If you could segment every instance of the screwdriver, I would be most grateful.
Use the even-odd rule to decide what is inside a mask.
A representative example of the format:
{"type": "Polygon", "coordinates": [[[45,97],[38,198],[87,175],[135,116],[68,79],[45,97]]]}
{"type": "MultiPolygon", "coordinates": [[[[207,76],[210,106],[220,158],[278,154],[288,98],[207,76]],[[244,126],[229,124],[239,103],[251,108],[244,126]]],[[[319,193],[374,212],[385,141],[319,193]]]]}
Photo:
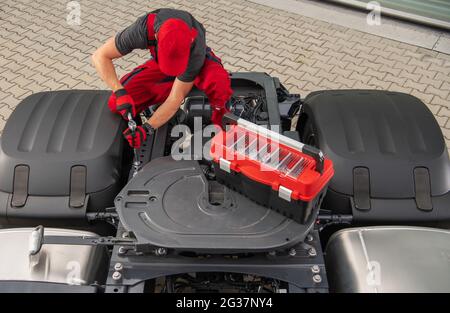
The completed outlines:
{"type": "MultiPolygon", "coordinates": [[[[136,131],[137,125],[133,118],[131,113],[129,111],[127,116],[128,118],[128,127],[131,132],[133,139],[136,135],[136,131]]],[[[139,169],[140,164],[139,157],[138,153],[137,148],[133,148],[134,157],[133,168],[134,169],[133,173],[133,177],[136,175],[139,169]]]]}

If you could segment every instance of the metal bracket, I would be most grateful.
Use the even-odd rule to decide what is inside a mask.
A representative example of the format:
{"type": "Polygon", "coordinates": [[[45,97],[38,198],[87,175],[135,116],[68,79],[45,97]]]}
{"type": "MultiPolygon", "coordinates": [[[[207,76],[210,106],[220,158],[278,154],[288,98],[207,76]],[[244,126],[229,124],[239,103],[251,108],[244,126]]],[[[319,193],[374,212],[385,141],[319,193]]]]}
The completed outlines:
{"type": "Polygon", "coordinates": [[[126,239],[111,237],[99,237],[77,236],[45,236],[44,234],[43,240],[43,244],[68,245],[84,245],[95,246],[99,245],[110,246],[114,245],[127,246],[136,246],[137,242],[133,239],[126,239]]]}
{"type": "Polygon", "coordinates": [[[26,203],[28,195],[28,190],[29,170],[29,166],[25,165],[19,165],[15,167],[14,172],[13,192],[12,196],[11,205],[13,207],[23,207],[26,203]]]}
{"type": "Polygon", "coordinates": [[[85,166],[78,165],[71,167],[70,184],[69,206],[72,208],[81,208],[84,206],[86,198],[86,182],[87,170],[85,166]]]}
{"type": "Polygon", "coordinates": [[[155,254],[149,254],[121,253],[126,249],[119,247],[114,247],[110,264],[110,269],[107,283],[106,293],[131,292],[133,287],[145,281],[153,279],[182,273],[219,272],[233,272],[254,275],[281,280],[290,284],[289,292],[312,290],[320,290],[327,291],[328,284],[321,246],[319,240],[318,232],[313,230],[308,237],[307,242],[294,246],[290,250],[270,251],[256,254],[246,257],[231,258],[226,255],[214,254],[204,258],[193,258],[182,256],[176,251],[169,251],[162,257],[155,254]],[[116,271],[116,263],[122,264],[121,279],[114,279],[113,276],[116,271]],[[319,271],[313,271],[318,267],[319,271]],[[320,275],[319,280],[316,275],[320,275]]]}
{"type": "Polygon", "coordinates": [[[356,209],[363,211],[367,211],[371,209],[370,188],[370,176],[369,169],[364,167],[356,167],[353,171],[353,183],[354,201],[356,209]]]}
{"type": "Polygon", "coordinates": [[[419,210],[426,211],[432,211],[433,209],[431,194],[431,188],[430,177],[428,169],[422,167],[414,168],[415,197],[416,205],[419,210]]]}

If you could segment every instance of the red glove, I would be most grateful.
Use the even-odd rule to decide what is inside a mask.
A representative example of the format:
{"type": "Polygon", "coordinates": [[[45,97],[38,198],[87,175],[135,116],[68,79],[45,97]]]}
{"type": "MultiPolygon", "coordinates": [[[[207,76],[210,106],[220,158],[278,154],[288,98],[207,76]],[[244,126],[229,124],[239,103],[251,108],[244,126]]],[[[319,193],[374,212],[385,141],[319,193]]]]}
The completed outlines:
{"type": "Polygon", "coordinates": [[[216,125],[217,125],[222,128],[223,128],[222,117],[223,119],[224,114],[229,113],[230,111],[226,106],[225,107],[219,108],[213,108],[213,110],[211,118],[211,122],[216,125]]]}
{"type": "Polygon", "coordinates": [[[116,109],[118,113],[122,115],[122,117],[126,120],[128,120],[128,113],[131,113],[133,118],[136,116],[136,107],[134,101],[124,88],[115,91],[116,101],[116,109]]]}
{"type": "Polygon", "coordinates": [[[131,147],[136,149],[140,148],[142,144],[146,139],[147,137],[147,133],[145,128],[141,126],[137,126],[135,132],[134,137],[130,129],[126,129],[123,133],[123,135],[128,142],[131,147]]]}

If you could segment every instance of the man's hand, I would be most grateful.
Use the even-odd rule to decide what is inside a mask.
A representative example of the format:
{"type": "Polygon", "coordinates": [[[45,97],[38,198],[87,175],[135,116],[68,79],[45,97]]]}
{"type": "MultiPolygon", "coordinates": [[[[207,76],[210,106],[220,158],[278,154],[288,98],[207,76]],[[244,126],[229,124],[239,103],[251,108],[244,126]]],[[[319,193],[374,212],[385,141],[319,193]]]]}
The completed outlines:
{"type": "Polygon", "coordinates": [[[173,117],[176,113],[180,107],[183,101],[188,94],[191,90],[195,82],[184,82],[176,78],[172,87],[170,94],[164,103],[155,111],[151,117],[148,122],[152,127],[157,128],[163,125],[173,117]]]}
{"type": "Polygon", "coordinates": [[[136,107],[134,101],[124,88],[115,91],[116,101],[116,109],[118,113],[122,115],[122,117],[126,120],[128,120],[128,113],[131,113],[133,118],[136,116],[136,107]]]}
{"type": "Polygon", "coordinates": [[[142,126],[137,126],[134,135],[134,137],[130,129],[126,129],[123,133],[123,135],[128,142],[131,147],[137,149],[141,147],[142,143],[146,140],[147,136],[147,132],[145,128],[142,126]]]}

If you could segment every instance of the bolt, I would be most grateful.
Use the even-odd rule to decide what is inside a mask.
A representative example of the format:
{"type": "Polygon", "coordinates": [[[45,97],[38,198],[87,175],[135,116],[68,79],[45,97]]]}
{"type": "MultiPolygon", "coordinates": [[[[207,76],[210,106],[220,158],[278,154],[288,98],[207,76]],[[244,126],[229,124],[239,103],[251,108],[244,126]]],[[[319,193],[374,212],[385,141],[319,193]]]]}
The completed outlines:
{"type": "Polygon", "coordinates": [[[124,268],[123,267],[122,263],[116,263],[114,266],[115,271],[120,271],[124,268]]]}
{"type": "Polygon", "coordinates": [[[294,248],[291,248],[289,252],[289,255],[293,257],[294,256],[295,256],[297,252],[296,251],[294,248]]]}
{"type": "Polygon", "coordinates": [[[320,275],[317,274],[313,276],[313,281],[316,283],[321,283],[322,281],[322,279],[320,275]]]}
{"type": "Polygon", "coordinates": [[[268,252],[268,255],[273,257],[276,256],[276,251],[272,251],[268,252]]]}
{"type": "Polygon", "coordinates": [[[310,242],[314,240],[314,237],[310,234],[308,235],[307,236],[307,241],[310,242]]]}
{"type": "Polygon", "coordinates": [[[112,274],[112,279],[116,281],[121,279],[122,275],[120,272],[116,271],[112,274]]]}
{"type": "Polygon", "coordinates": [[[320,267],[317,265],[313,265],[311,268],[312,273],[316,274],[320,272],[320,267]]]}
{"type": "Polygon", "coordinates": [[[128,232],[124,232],[123,234],[122,232],[122,238],[129,238],[129,233],[128,232]]]}
{"type": "Polygon", "coordinates": [[[161,248],[157,248],[155,252],[156,255],[159,256],[163,256],[167,254],[167,250],[165,248],[159,247],[161,248]]]}
{"type": "Polygon", "coordinates": [[[316,248],[310,248],[308,251],[309,256],[313,257],[317,255],[317,253],[315,249],[316,248]]]}

